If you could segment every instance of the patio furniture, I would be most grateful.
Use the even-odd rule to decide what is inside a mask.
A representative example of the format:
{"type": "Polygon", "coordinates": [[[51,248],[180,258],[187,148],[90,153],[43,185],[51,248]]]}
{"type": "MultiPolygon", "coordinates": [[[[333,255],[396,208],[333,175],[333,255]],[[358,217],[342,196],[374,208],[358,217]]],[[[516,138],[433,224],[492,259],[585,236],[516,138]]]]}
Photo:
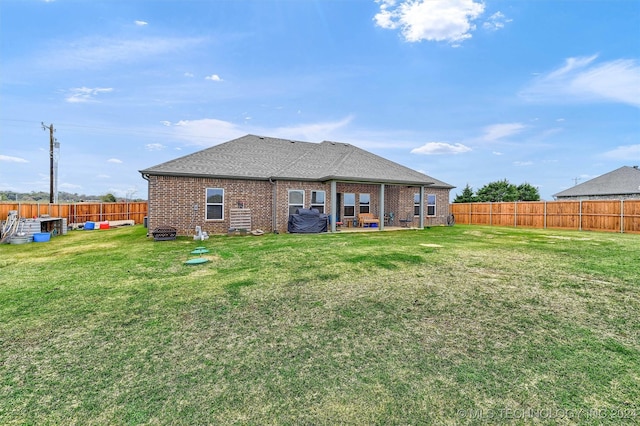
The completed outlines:
{"type": "Polygon", "coordinates": [[[372,225],[379,226],[380,221],[378,220],[380,219],[375,218],[372,213],[362,213],[358,215],[358,226],[363,227],[367,226],[371,227],[372,225]]]}
{"type": "Polygon", "coordinates": [[[154,229],[152,232],[153,237],[155,241],[159,241],[174,240],[176,239],[177,229],[173,227],[167,226],[162,226],[154,229]]]}
{"type": "Polygon", "coordinates": [[[413,219],[413,215],[412,213],[408,213],[405,219],[399,219],[399,221],[402,227],[406,227],[408,228],[411,223],[412,225],[413,219]]]}
{"type": "Polygon", "coordinates": [[[389,212],[388,214],[385,214],[384,219],[384,224],[389,226],[393,226],[395,216],[393,212],[389,212]]]}

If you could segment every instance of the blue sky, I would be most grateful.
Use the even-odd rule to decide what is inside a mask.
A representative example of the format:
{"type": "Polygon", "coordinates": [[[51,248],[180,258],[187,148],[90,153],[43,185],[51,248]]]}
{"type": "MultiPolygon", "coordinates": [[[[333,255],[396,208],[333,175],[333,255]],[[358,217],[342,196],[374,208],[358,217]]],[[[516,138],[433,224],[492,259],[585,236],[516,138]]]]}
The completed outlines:
{"type": "Polygon", "coordinates": [[[552,200],[552,194],[620,167],[640,164],[640,0],[410,0],[275,0],[159,1],[1,0],[0,5],[0,190],[49,191],[49,136],[40,123],[53,124],[60,147],[58,163],[58,190],[83,194],[146,198],[148,187],[137,171],[249,133],[314,142],[330,140],[350,143],[456,186],[452,198],[468,184],[475,190],[492,181],[506,179],[515,184],[529,183],[539,188],[542,198],[552,200]]]}

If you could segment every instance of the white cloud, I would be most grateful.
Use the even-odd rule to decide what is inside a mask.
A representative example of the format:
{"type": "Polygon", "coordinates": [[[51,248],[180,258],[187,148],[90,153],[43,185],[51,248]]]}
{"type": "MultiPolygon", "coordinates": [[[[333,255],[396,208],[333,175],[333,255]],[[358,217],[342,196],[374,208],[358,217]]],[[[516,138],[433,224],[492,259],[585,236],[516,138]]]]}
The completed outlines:
{"type": "Polygon", "coordinates": [[[63,183],[59,185],[60,189],[63,189],[68,191],[81,189],[83,187],[80,185],[69,183],[63,183]]]}
{"type": "Polygon", "coordinates": [[[134,21],[136,26],[147,26],[148,24],[148,22],[140,20],[135,20],[137,21],[134,21]]]}
{"type": "Polygon", "coordinates": [[[335,132],[344,128],[352,122],[354,116],[348,116],[340,120],[314,123],[306,123],[294,126],[282,127],[269,130],[265,129],[258,133],[263,134],[272,134],[277,137],[289,139],[305,140],[310,141],[335,140],[336,136],[335,132]]]}
{"type": "Polygon", "coordinates": [[[512,22],[512,20],[507,18],[502,12],[498,11],[489,17],[483,24],[483,28],[492,31],[496,31],[504,28],[506,23],[512,22]]]}
{"type": "Polygon", "coordinates": [[[124,162],[121,160],[116,158],[112,158],[106,161],[110,163],[122,164],[124,162]]]}
{"type": "Polygon", "coordinates": [[[25,159],[18,157],[8,156],[4,155],[0,155],[0,161],[10,162],[21,163],[28,163],[29,161],[25,159]]]}
{"type": "Polygon", "coordinates": [[[110,175],[104,174],[100,174],[96,176],[97,178],[102,179],[110,179],[111,177],[110,175]]]}
{"type": "Polygon", "coordinates": [[[523,123],[504,123],[502,124],[497,124],[485,127],[484,131],[483,140],[488,141],[492,141],[500,139],[514,135],[523,131],[526,127],[523,123]]]}
{"type": "Polygon", "coordinates": [[[209,146],[229,140],[234,139],[248,133],[241,130],[233,123],[221,120],[213,119],[199,119],[197,120],[182,120],[175,123],[172,127],[176,137],[186,141],[191,144],[209,146]]]}
{"type": "Polygon", "coordinates": [[[640,143],[635,145],[619,146],[612,150],[605,153],[604,154],[605,157],[618,160],[623,160],[640,161],[640,143]]]}
{"type": "Polygon", "coordinates": [[[165,146],[159,143],[151,143],[153,144],[149,144],[145,145],[145,149],[148,151],[159,151],[165,149],[165,146]]]}
{"type": "Polygon", "coordinates": [[[586,57],[567,58],[562,67],[537,77],[519,95],[530,101],[551,102],[615,102],[640,107],[640,65],[634,60],[622,59],[599,63],[596,63],[597,55],[586,57]]]}
{"type": "Polygon", "coordinates": [[[53,70],[84,69],[101,69],[114,64],[139,62],[150,58],[181,51],[196,46],[205,40],[201,38],[175,38],[145,37],[132,39],[118,38],[90,37],[71,41],[53,40],[54,49],[50,49],[52,53],[46,53],[41,56],[37,65],[43,69],[53,70]]]}
{"type": "Polygon", "coordinates": [[[528,166],[533,165],[533,162],[531,161],[515,161],[512,163],[516,166],[528,166]]]}
{"type": "Polygon", "coordinates": [[[306,123],[297,125],[273,128],[267,128],[248,125],[249,120],[243,120],[243,123],[239,124],[221,120],[208,118],[196,120],[182,120],[172,124],[171,128],[175,137],[196,145],[210,146],[249,134],[261,134],[279,138],[310,141],[335,140],[344,140],[344,134],[337,133],[353,121],[353,116],[348,116],[340,120],[314,123],[306,123]]]}
{"type": "Polygon", "coordinates": [[[170,127],[172,122],[168,121],[165,120],[160,122],[163,126],[168,127],[170,127]]]}
{"type": "Polygon", "coordinates": [[[77,103],[94,102],[96,96],[102,93],[108,93],[113,91],[113,88],[92,88],[83,87],[79,88],[73,88],[69,90],[69,93],[65,100],[70,103],[77,103]]]}
{"type": "Polygon", "coordinates": [[[454,144],[450,144],[445,142],[430,142],[418,148],[411,150],[411,153],[416,154],[430,155],[453,154],[457,154],[466,152],[471,151],[471,148],[462,144],[458,143],[454,144]]]}
{"type": "Polygon", "coordinates": [[[184,75],[185,77],[189,78],[193,78],[194,76],[194,74],[189,72],[185,72],[184,75]]]}
{"type": "Polygon", "coordinates": [[[211,74],[213,75],[207,76],[205,78],[206,80],[215,81],[215,82],[219,82],[223,81],[221,77],[220,76],[216,74],[211,74]]]}
{"type": "Polygon", "coordinates": [[[393,0],[375,0],[380,6],[380,12],[374,16],[375,24],[384,29],[400,29],[405,40],[409,42],[430,41],[446,41],[457,45],[465,39],[471,38],[470,32],[476,29],[472,22],[484,12],[484,4],[469,0],[408,0],[397,2],[393,0]]]}

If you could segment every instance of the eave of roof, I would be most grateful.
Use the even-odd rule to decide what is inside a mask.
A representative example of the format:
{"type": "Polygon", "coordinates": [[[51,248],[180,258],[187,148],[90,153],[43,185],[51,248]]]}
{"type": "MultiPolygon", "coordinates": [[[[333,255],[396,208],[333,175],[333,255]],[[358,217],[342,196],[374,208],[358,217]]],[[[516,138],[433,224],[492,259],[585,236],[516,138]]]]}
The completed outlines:
{"type": "Polygon", "coordinates": [[[442,188],[453,188],[453,186],[349,144],[333,142],[312,143],[249,135],[175,159],[140,171],[143,175],[174,176],[255,180],[266,180],[335,181],[381,183],[405,185],[431,185],[442,188]]]}
{"type": "Polygon", "coordinates": [[[640,194],[640,170],[636,167],[623,166],[617,169],[557,193],[553,196],[558,198],[567,197],[596,196],[609,196],[632,195],[640,194]]]}

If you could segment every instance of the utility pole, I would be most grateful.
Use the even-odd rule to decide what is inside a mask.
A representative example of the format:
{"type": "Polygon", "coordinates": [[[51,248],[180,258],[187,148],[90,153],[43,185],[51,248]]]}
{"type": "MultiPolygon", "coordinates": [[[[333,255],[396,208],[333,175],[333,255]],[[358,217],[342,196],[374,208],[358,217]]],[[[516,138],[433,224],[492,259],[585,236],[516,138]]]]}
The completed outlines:
{"type": "Polygon", "coordinates": [[[578,184],[578,183],[581,179],[580,177],[576,177],[572,180],[574,180],[574,186],[578,184]]]}
{"type": "Polygon", "coordinates": [[[54,139],[55,141],[54,134],[54,128],[52,123],[48,127],[41,121],[42,129],[45,130],[49,129],[50,135],[50,148],[49,152],[50,160],[50,203],[53,204],[54,202],[54,139]]]}

